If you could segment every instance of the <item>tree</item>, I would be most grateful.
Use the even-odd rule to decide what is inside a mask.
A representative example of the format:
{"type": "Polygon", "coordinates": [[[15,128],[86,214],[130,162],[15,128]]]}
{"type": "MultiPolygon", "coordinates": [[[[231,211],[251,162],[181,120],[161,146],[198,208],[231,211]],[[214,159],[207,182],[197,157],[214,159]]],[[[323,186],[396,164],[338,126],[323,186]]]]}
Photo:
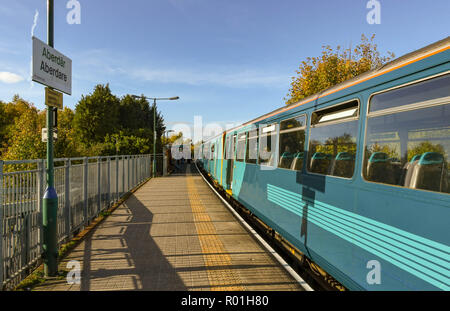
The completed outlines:
{"type": "Polygon", "coordinates": [[[149,102],[144,98],[134,98],[130,95],[126,95],[120,99],[120,117],[119,124],[121,129],[130,129],[149,128],[153,128],[153,112],[149,105],[149,102]]]}
{"type": "MultiPolygon", "coordinates": [[[[131,95],[125,95],[120,99],[112,94],[108,84],[106,86],[102,85],[96,85],[93,93],[87,96],[83,96],[76,108],[75,115],[73,119],[73,126],[76,139],[79,143],[77,147],[78,154],[87,155],[144,154],[153,152],[153,108],[145,98],[146,97],[135,98],[131,95]]],[[[156,148],[158,153],[162,152],[162,146],[160,138],[165,128],[163,117],[157,111],[156,116],[157,145],[156,148]]]]}
{"type": "Polygon", "coordinates": [[[16,103],[19,103],[19,109],[14,110],[11,106],[8,112],[21,112],[21,114],[15,117],[13,125],[8,126],[8,147],[4,155],[4,159],[9,160],[39,159],[45,157],[46,151],[45,145],[41,140],[41,130],[44,125],[45,120],[36,108],[29,103],[20,99],[20,100],[15,99],[16,103]]]}
{"type": "Polygon", "coordinates": [[[0,102],[0,157],[4,151],[3,149],[7,146],[7,139],[8,135],[7,126],[8,126],[10,121],[9,120],[6,114],[6,104],[1,101],[0,102]]]}
{"type": "Polygon", "coordinates": [[[148,129],[140,129],[135,131],[119,131],[119,132],[105,137],[105,147],[103,151],[103,155],[114,155],[143,154],[148,154],[152,152],[152,145],[150,137],[151,135],[148,129]]]}
{"type": "Polygon", "coordinates": [[[165,145],[170,144],[170,145],[176,142],[177,140],[182,139],[183,135],[183,133],[181,131],[176,134],[173,134],[167,137],[168,138],[164,137],[162,138],[164,146],[165,145]]]}
{"type": "MultiPolygon", "coordinates": [[[[54,152],[55,158],[125,154],[147,154],[153,152],[153,108],[144,97],[136,99],[129,95],[119,98],[112,94],[108,84],[96,86],[92,94],[82,97],[77,106],[75,112],[68,107],[58,111],[58,138],[54,145],[54,152]]],[[[2,159],[17,160],[44,158],[46,154],[46,145],[41,140],[41,131],[46,125],[46,110],[40,111],[28,102],[15,95],[12,101],[8,103],[0,102],[0,154],[2,159]]],[[[164,120],[161,114],[156,112],[156,126],[157,138],[156,153],[162,153],[161,135],[165,129],[164,120]]]]}
{"type": "MultiPolygon", "coordinates": [[[[148,100],[143,96],[139,98],[134,98],[130,95],[126,95],[121,100],[121,115],[120,126],[122,130],[127,130],[146,129],[150,130],[148,138],[150,138],[151,144],[151,149],[153,152],[153,134],[154,112],[153,104],[148,102],[148,100]]],[[[158,153],[162,152],[162,145],[161,138],[165,129],[164,120],[161,114],[156,110],[156,128],[157,144],[156,148],[158,153]]],[[[139,136],[135,131],[134,134],[139,136]]]]}
{"type": "Polygon", "coordinates": [[[395,57],[394,53],[388,52],[388,56],[381,56],[374,41],[375,34],[369,40],[366,36],[362,35],[360,44],[353,49],[343,49],[338,45],[335,51],[329,46],[323,46],[322,56],[318,57],[308,57],[306,61],[302,61],[301,64],[296,72],[298,76],[292,78],[291,86],[285,100],[288,105],[299,101],[302,99],[325,90],[337,84],[350,79],[370,70],[378,68],[395,57]]]}
{"type": "MultiPolygon", "coordinates": [[[[143,145],[138,154],[151,153],[153,152],[153,137],[154,109],[153,105],[150,104],[145,97],[135,98],[130,95],[126,95],[121,99],[120,106],[120,120],[119,125],[122,135],[126,136],[129,138],[121,140],[123,144],[126,140],[127,147],[123,146],[122,150],[136,150],[137,146],[143,145]],[[148,145],[144,146],[143,142],[147,142],[148,145]],[[131,147],[132,144],[135,147],[131,147]]],[[[162,153],[162,144],[161,137],[165,129],[163,116],[156,110],[156,128],[157,138],[156,153],[162,153]]],[[[119,153],[122,154],[131,154],[129,153],[119,153]]]]}
{"type": "Polygon", "coordinates": [[[93,93],[86,96],[83,96],[76,107],[73,124],[77,140],[88,147],[91,145],[98,143],[103,143],[107,134],[111,134],[118,130],[120,115],[120,100],[116,96],[112,94],[108,84],[103,86],[99,84],[95,88],[93,93]]]}
{"type": "Polygon", "coordinates": [[[411,161],[412,158],[416,155],[421,155],[427,152],[435,152],[441,154],[445,159],[447,156],[445,150],[445,148],[440,144],[434,144],[428,141],[424,141],[417,144],[412,148],[408,148],[407,155],[407,161],[411,161]]]}
{"type": "Polygon", "coordinates": [[[322,152],[331,155],[335,156],[341,152],[347,152],[353,155],[357,154],[356,153],[356,143],[354,138],[351,134],[345,133],[343,135],[334,137],[327,138],[325,142],[321,143],[320,141],[314,140],[312,144],[315,148],[315,152],[322,152]]]}
{"type": "Polygon", "coordinates": [[[10,140],[11,136],[14,132],[15,126],[19,119],[22,115],[30,110],[33,106],[29,103],[22,99],[18,95],[14,95],[14,96],[11,102],[7,103],[0,102],[0,155],[5,154],[10,146],[10,140]]]}
{"type": "Polygon", "coordinates": [[[80,152],[79,144],[77,142],[75,135],[75,130],[73,127],[73,122],[75,114],[74,111],[67,107],[62,110],[58,110],[58,122],[57,133],[58,137],[54,145],[54,153],[56,158],[76,157],[84,155],[84,154],[80,152]]]}

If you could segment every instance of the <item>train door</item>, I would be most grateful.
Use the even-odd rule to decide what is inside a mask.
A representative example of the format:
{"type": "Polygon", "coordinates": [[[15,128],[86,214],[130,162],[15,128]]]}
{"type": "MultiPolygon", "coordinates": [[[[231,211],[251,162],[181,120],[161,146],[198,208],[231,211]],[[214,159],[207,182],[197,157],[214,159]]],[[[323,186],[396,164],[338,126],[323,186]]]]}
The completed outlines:
{"type": "Polygon", "coordinates": [[[223,166],[224,180],[224,187],[226,190],[230,189],[230,157],[231,151],[230,151],[232,135],[228,134],[225,138],[224,151],[224,162],[223,166]]]}
{"type": "Polygon", "coordinates": [[[210,152],[210,162],[209,169],[210,173],[214,178],[215,173],[215,169],[214,171],[215,165],[215,143],[213,142],[211,143],[210,152]]]}
{"type": "Polygon", "coordinates": [[[219,183],[220,181],[220,150],[221,142],[220,144],[220,139],[219,137],[216,141],[215,162],[214,160],[215,165],[214,170],[215,174],[215,178],[219,183]]]}
{"type": "Polygon", "coordinates": [[[246,145],[247,138],[248,132],[242,132],[237,134],[236,138],[235,157],[233,168],[233,174],[232,185],[233,197],[238,198],[239,194],[243,181],[246,165],[245,161],[246,145]]]}
{"type": "Polygon", "coordinates": [[[210,145],[211,144],[207,143],[205,145],[205,169],[209,174],[209,166],[210,150],[210,145]]]}
{"type": "Polygon", "coordinates": [[[226,136],[226,132],[224,132],[221,137],[221,142],[220,147],[221,145],[220,156],[220,173],[219,171],[220,177],[220,184],[221,186],[226,188],[224,178],[224,162],[225,154],[226,136]]]}
{"type": "Polygon", "coordinates": [[[229,138],[229,140],[227,146],[227,156],[226,154],[227,162],[227,179],[226,183],[227,185],[227,189],[232,189],[233,174],[234,162],[235,151],[236,139],[236,134],[230,134],[228,138],[229,138]]]}
{"type": "Polygon", "coordinates": [[[217,179],[216,176],[216,161],[217,157],[216,156],[217,150],[216,145],[217,145],[214,141],[212,152],[212,174],[215,179],[217,179]]]}

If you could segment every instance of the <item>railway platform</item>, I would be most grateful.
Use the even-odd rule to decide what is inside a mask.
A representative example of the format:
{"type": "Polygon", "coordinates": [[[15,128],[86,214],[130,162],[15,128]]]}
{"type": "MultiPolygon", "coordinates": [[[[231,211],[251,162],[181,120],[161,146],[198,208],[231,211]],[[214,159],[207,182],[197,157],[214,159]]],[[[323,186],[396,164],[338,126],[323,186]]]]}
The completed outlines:
{"type": "Polygon", "coordinates": [[[40,291],[109,291],[123,290],[170,291],[182,290],[207,291],[252,291],[265,290],[302,291],[306,286],[287,271],[270,250],[266,249],[238,220],[205,182],[193,164],[186,164],[178,173],[165,177],[151,179],[134,193],[72,251],[60,264],[61,270],[67,270],[67,263],[74,260],[80,263],[80,284],[69,284],[65,278],[46,281],[33,289],[40,291]]]}

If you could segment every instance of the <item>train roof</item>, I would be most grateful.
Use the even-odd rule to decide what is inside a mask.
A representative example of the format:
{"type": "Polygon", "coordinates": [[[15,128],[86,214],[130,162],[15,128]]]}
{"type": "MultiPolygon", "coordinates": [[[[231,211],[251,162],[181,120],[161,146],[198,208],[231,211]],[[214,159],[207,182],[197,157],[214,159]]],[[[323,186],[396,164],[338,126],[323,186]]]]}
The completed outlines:
{"type": "MultiPolygon", "coordinates": [[[[450,48],[450,35],[448,37],[425,47],[404,55],[393,60],[376,69],[368,71],[353,78],[340,83],[313,95],[307,97],[295,103],[289,104],[242,124],[226,131],[226,133],[234,131],[246,126],[282,113],[329,95],[369,80],[408,65],[434,55],[445,51],[450,48]]],[[[208,141],[213,139],[223,134],[221,134],[211,138],[208,141]]]]}

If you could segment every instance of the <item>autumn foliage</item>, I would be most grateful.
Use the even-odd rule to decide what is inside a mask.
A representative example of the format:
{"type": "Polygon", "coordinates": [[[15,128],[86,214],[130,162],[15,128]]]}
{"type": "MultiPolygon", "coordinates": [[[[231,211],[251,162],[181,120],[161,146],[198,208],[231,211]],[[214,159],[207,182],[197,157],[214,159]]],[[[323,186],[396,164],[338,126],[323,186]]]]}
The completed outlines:
{"type": "Polygon", "coordinates": [[[374,41],[375,34],[369,39],[362,34],[360,43],[354,48],[345,49],[340,46],[333,50],[330,46],[323,46],[322,56],[316,57],[308,57],[306,61],[302,61],[297,71],[296,69],[297,76],[293,77],[289,91],[285,100],[288,105],[299,101],[309,96],[325,90],[335,85],[350,79],[370,70],[378,68],[394,58],[394,54],[388,51],[388,56],[381,56],[374,41]]]}
{"type": "MultiPolygon", "coordinates": [[[[67,107],[58,111],[57,139],[54,144],[54,158],[59,158],[123,154],[147,154],[153,152],[153,107],[145,98],[136,99],[129,95],[119,98],[112,93],[108,85],[97,85],[91,94],[83,95],[74,110],[67,107]]],[[[16,95],[10,102],[5,103],[0,101],[0,159],[7,160],[41,159],[46,157],[46,144],[41,141],[41,130],[46,127],[46,111],[37,109],[33,104],[28,102],[16,95]]],[[[156,112],[157,152],[162,152],[162,143],[160,138],[165,128],[162,116],[156,112]]]]}

